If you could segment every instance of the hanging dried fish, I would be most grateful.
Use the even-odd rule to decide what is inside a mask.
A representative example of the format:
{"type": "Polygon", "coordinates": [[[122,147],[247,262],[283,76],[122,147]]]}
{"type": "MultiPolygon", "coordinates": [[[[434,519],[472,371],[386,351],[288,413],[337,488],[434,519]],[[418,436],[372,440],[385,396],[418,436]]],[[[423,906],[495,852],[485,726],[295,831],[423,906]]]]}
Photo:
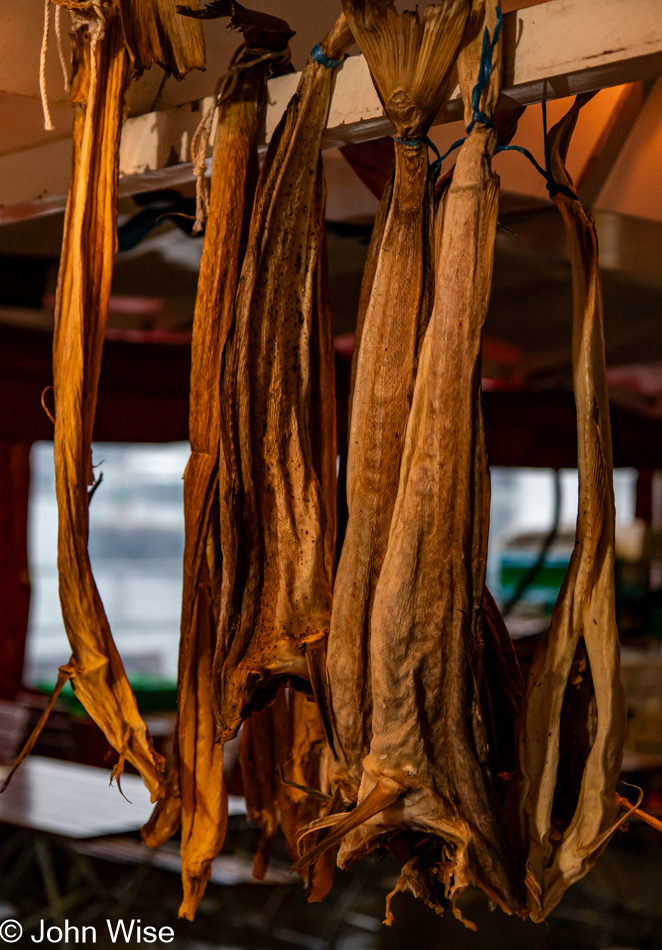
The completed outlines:
{"type": "MultiPolygon", "coordinates": [[[[518,739],[519,769],[516,784],[522,836],[527,849],[526,874],[530,914],[533,920],[543,920],[557,905],[567,888],[590,870],[627,812],[614,791],[619,774],[625,733],[626,709],[620,673],[619,644],[614,605],[614,537],[615,523],[612,455],[602,318],[602,296],[595,226],[578,201],[557,190],[552,197],[563,217],[572,268],[573,292],[573,376],[578,435],[579,501],[575,546],[547,634],[533,658],[526,686],[518,739]]],[[[573,187],[564,163],[583,97],[579,97],[567,115],[547,135],[552,180],[566,190],[573,187]]]]}
{"type": "Polygon", "coordinates": [[[316,301],[320,291],[319,258],[323,252],[324,184],[320,166],[320,150],[333,81],[333,65],[341,60],[352,39],[342,17],[305,66],[298,89],[274,135],[259,180],[248,245],[238,291],[234,322],[224,351],[221,381],[221,537],[223,564],[221,617],[215,665],[217,719],[220,741],[228,741],[251,711],[263,707],[284,683],[306,688],[309,679],[318,695],[324,692],[323,654],[329,625],[331,587],[329,529],[334,522],[335,449],[334,445],[331,336],[328,326],[318,334],[319,353],[314,351],[314,329],[320,313],[316,301]],[[314,412],[327,428],[312,439],[314,412]],[[315,445],[324,446],[323,458],[317,453],[326,473],[316,471],[315,445]],[[313,387],[317,373],[325,375],[325,391],[313,387]]]}
{"type": "Polygon", "coordinates": [[[218,486],[220,439],[219,387],[221,355],[232,317],[241,259],[241,245],[245,245],[257,173],[257,140],[265,110],[268,76],[289,67],[288,38],[293,34],[285,22],[256,14],[235,3],[227,4],[232,26],[244,33],[244,41],[222,81],[213,156],[212,182],[193,326],[189,431],[192,450],[184,478],[185,541],[181,633],[178,682],[178,716],[175,740],[177,749],[167,777],[167,793],[142,835],[151,847],[160,845],[181,826],[182,873],[184,896],[179,915],[192,920],[211,872],[211,863],[222,848],[227,826],[227,795],[223,775],[223,745],[216,743],[212,706],[212,664],[218,626],[221,580],[218,486]]]}
{"type": "MultiPolygon", "coordinates": [[[[55,405],[54,455],[58,512],[58,565],[63,619],[73,656],[67,665],[61,668],[55,692],[33,735],[17,761],[15,769],[33,747],[60,690],[69,679],[82,704],[120,756],[112,774],[119,777],[126,759],[139,770],[154,800],[163,796],[163,758],[156,753],[140,714],[114,642],[93,577],[87,548],[89,487],[94,484],[91,447],[100,368],[116,246],[118,156],[125,97],[132,65],[126,42],[127,21],[123,23],[116,0],[85,4],[72,0],[58,0],[76,14],[71,101],[75,104],[72,167],[57,290],[53,362],[55,405]]],[[[161,23],[161,38],[168,48],[164,63],[180,75],[192,65],[205,65],[200,59],[201,28],[191,30],[189,40],[200,39],[193,56],[184,39],[171,35],[160,19],[162,11],[152,3],[155,18],[161,23]]]]}
{"type": "MultiPolygon", "coordinates": [[[[199,24],[179,15],[183,8],[177,7],[175,0],[118,0],[126,44],[130,55],[134,74],[138,75],[156,63],[180,80],[192,69],[205,69],[205,55],[204,34],[199,24]]],[[[187,0],[183,7],[184,11],[190,8],[191,12],[197,12],[197,0],[187,0]]]]}
{"type": "Polygon", "coordinates": [[[500,92],[501,52],[497,40],[500,11],[477,0],[457,66],[469,132],[440,203],[437,224],[438,243],[434,306],[420,355],[387,548],[376,589],[372,613],[370,650],[373,711],[370,750],[364,761],[358,806],[334,828],[323,845],[344,835],[338,860],[345,867],[379,846],[389,846],[404,862],[399,888],[407,886],[434,907],[449,899],[454,909],[457,896],[469,885],[478,885],[507,912],[525,912],[520,862],[508,834],[505,811],[492,768],[483,697],[483,603],[489,510],[489,480],[480,397],[480,347],[491,287],[498,198],[498,179],[490,167],[497,136],[491,118],[500,92]],[[482,61],[487,82],[479,103],[472,105],[472,92],[482,61]],[[483,24],[494,41],[485,48],[483,24]],[[485,59],[484,48],[493,58],[491,73],[485,59]]]}
{"type": "MultiPolygon", "coordinates": [[[[263,881],[267,871],[271,845],[281,825],[292,861],[296,859],[298,837],[303,828],[324,813],[329,799],[328,767],[330,756],[320,715],[316,705],[299,692],[280,689],[272,703],[263,710],[255,712],[242,725],[240,760],[248,817],[256,823],[261,832],[261,840],[254,862],[254,877],[263,881]]],[[[312,866],[302,866],[298,871],[307,884],[307,897],[310,902],[321,901],[332,887],[335,855],[331,850],[312,866]]]]}
{"type": "MultiPolygon", "coordinates": [[[[266,874],[271,845],[280,823],[293,861],[297,855],[296,841],[303,828],[324,813],[328,796],[321,791],[327,787],[330,751],[326,744],[322,718],[316,705],[299,692],[279,689],[274,700],[265,709],[251,713],[242,726],[240,761],[248,815],[262,831],[260,845],[254,861],[254,876],[261,881],[266,874]],[[288,771],[288,781],[283,778],[283,767],[288,771]]],[[[328,576],[333,577],[335,546],[335,418],[332,327],[328,301],[327,250],[323,243],[314,279],[313,321],[311,337],[311,442],[314,468],[319,478],[324,510],[327,514],[324,535],[324,558],[328,576]]],[[[335,853],[329,852],[314,864],[301,867],[298,872],[306,882],[307,900],[311,902],[321,901],[332,887],[335,853]]],[[[322,205],[320,227],[324,226],[322,205]]]]}
{"type": "Polygon", "coordinates": [[[470,7],[468,0],[448,0],[427,7],[421,19],[417,12],[398,14],[394,3],[371,0],[347,0],[343,4],[351,28],[368,63],[382,102],[396,130],[394,179],[383,195],[364,277],[355,347],[347,474],[348,523],[335,584],[328,652],[328,670],[340,766],[335,777],[347,802],[355,801],[361,777],[361,762],[369,747],[371,729],[370,628],[374,592],[384,557],[397,486],[406,422],[410,406],[419,345],[429,316],[433,293],[432,224],[433,187],[428,172],[428,146],[424,138],[449,89],[449,76],[454,65],[470,7]]]}
{"type": "Polygon", "coordinates": [[[120,20],[111,7],[106,21],[94,17],[79,27],[74,34],[74,73],[72,99],[76,104],[72,169],[57,292],[54,349],[55,431],[54,444],[57,500],[59,513],[58,564],[63,619],[72,649],[72,659],[60,671],[56,694],[69,678],[78,698],[121,756],[113,774],[121,773],[125,757],[140,771],[154,801],[163,793],[162,758],[155,753],[115,647],[92,574],[87,549],[88,527],[88,485],[94,484],[90,447],[116,239],[117,159],[129,67],[120,20]]]}

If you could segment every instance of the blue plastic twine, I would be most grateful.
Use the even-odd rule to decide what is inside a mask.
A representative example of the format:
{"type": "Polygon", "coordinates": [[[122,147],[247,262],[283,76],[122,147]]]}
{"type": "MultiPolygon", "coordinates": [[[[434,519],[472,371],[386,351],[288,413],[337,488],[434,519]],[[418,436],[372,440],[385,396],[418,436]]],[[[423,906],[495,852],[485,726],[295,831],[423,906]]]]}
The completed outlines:
{"type": "Polygon", "coordinates": [[[396,137],[395,141],[407,147],[416,147],[425,145],[432,149],[437,157],[435,162],[431,164],[430,173],[433,183],[436,181],[441,169],[442,158],[437,147],[429,137],[427,136],[421,138],[404,140],[396,137]]]}
{"type": "MultiPolygon", "coordinates": [[[[471,101],[473,113],[471,121],[467,127],[467,135],[471,132],[475,124],[479,122],[489,128],[495,129],[493,121],[480,110],[480,99],[489,79],[492,67],[493,53],[502,28],[502,12],[497,8],[497,22],[491,42],[487,26],[484,31],[478,79],[472,91],[471,101]]],[[[542,101],[544,140],[545,168],[542,167],[525,147],[514,145],[497,146],[493,152],[517,151],[528,159],[544,179],[550,198],[559,193],[578,201],[578,195],[571,189],[554,181],[551,173],[547,129],[547,117],[546,102],[542,101]]],[[[466,136],[454,142],[435,164],[439,166],[456,149],[466,141],[466,136]]]]}
{"type": "Polygon", "coordinates": [[[516,151],[525,156],[542,176],[545,179],[546,187],[551,198],[553,198],[555,194],[560,193],[574,200],[579,200],[577,194],[571,189],[559,183],[554,180],[551,173],[547,128],[547,113],[546,102],[543,100],[542,105],[544,141],[545,169],[540,165],[529,151],[524,147],[515,145],[497,146],[494,153],[509,151],[516,151]]]}
{"type": "MultiPolygon", "coordinates": [[[[437,157],[430,170],[432,181],[436,181],[440,173],[443,161],[455,150],[465,142],[477,122],[489,128],[496,129],[493,120],[480,110],[480,100],[489,80],[493,64],[493,54],[501,32],[503,19],[500,9],[496,8],[496,25],[491,40],[488,28],[484,29],[478,77],[471,94],[472,118],[466,130],[467,135],[455,141],[442,156],[429,137],[408,140],[396,139],[401,144],[412,147],[425,144],[432,148],[437,157]]],[[[546,102],[542,101],[543,119],[545,168],[539,164],[529,150],[522,146],[514,145],[497,146],[493,152],[517,151],[528,159],[544,179],[550,198],[559,193],[578,201],[578,195],[571,189],[554,181],[550,168],[550,160],[547,136],[547,117],[546,102]]],[[[335,61],[327,61],[335,65],[335,61]]]]}
{"type": "MultiPolygon", "coordinates": [[[[493,63],[493,55],[501,32],[503,19],[501,11],[497,6],[496,11],[496,24],[494,33],[491,39],[487,25],[484,29],[480,63],[477,81],[473,88],[471,97],[472,113],[472,118],[466,130],[468,136],[476,123],[480,123],[489,128],[496,128],[492,119],[480,110],[480,102],[482,94],[489,80],[493,63]]],[[[466,136],[455,141],[445,153],[438,160],[440,164],[456,149],[466,140],[466,136]]]]}
{"type": "Polygon", "coordinates": [[[312,50],[310,55],[313,60],[327,68],[332,69],[342,64],[343,60],[334,60],[327,57],[323,52],[320,44],[317,44],[312,50]]]}
{"type": "Polygon", "coordinates": [[[496,47],[502,28],[502,13],[497,6],[496,11],[496,24],[491,42],[487,25],[484,30],[478,79],[472,91],[471,102],[473,113],[472,118],[467,128],[467,135],[471,132],[475,124],[479,122],[489,128],[495,128],[493,120],[480,110],[480,99],[491,75],[493,53],[496,47]]]}

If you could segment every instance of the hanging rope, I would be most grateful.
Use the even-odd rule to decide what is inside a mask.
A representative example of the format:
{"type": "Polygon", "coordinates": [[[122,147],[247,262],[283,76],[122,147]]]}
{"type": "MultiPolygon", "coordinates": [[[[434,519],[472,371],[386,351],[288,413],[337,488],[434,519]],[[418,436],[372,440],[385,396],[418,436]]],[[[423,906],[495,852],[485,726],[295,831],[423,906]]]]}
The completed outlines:
{"type": "Polygon", "coordinates": [[[555,181],[552,175],[550,167],[547,127],[547,115],[546,102],[542,101],[542,106],[543,122],[544,144],[545,164],[544,168],[539,164],[529,150],[522,146],[515,145],[499,146],[495,147],[495,154],[500,152],[513,151],[518,152],[528,159],[545,180],[547,191],[552,199],[555,194],[559,193],[574,200],[579,200],[578,195],[570,188],[555,181]]]}
{"type": "Polygon", "coordinates": [[[39,78],[40,93],[44,118],[44,128],[48,131],[53,131],[55,127],[52,122],[48,102],[45,71],[46,71],[46,58],[48,46],[48,37],[50,25],[50,12],[51,0],[45,0],[44,11],[44,25],[40,57],[39,78]]]}
{"type": "Polygon", "coordinates": [[[259,50],[242,46],[236,52],[227,72],[221,75],[217,83],[210,107],[203,116],[193,136],[191,144],[191,156],[196,185],[196,212],[192,233],[197,234],[203,230],[209,207],[209,188],[206,178],[206,160],[216,108],[233,92],[241,72],[267,62],[272,62],[271,70],[279,63],[288,63],[291,56],[289,49],[278,51],[259,50]],[[249,53],[252,58],[241,59],[249,53]]]}
{"type": "Polygon", "coordinates": [[[64,90],[67,94],[70,90],[69,74],[63,48],[61,28],[61,17],[62,7],[56,4],[54,21],[57,44],[58,55],[63,75],[64,90]]]}

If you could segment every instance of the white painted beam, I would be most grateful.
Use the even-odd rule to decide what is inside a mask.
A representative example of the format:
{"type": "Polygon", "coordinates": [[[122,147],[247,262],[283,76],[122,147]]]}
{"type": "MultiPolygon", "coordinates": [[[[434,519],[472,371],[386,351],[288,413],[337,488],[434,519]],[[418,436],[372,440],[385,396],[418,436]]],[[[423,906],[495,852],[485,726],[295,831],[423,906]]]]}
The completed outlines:
{"type": "MultiPolygon", "coordinates": [[[[662,19],[659,0],[553,0],[504,15],[504,76],[502,106],[524,105],[662,75],[662,19]]],[[[191,182],[190,141],[204,109],[209,108],[210,98],[129,119],[124,126],[120,159],[122,195],[191,182]]],[[[69,172],[62,140],[0,158],[0,223],[48,213],[63,206],[69,172]]],[[[378,137],[392,131],[372,83],[364,57],[350,57],[337,74],[324,143],[327,148],[378,137]]],[[[269,139],[298,83],[299,73],[270,81],[265,140],[269,139]]],[[[461,117],[461,97],[457,88],[435,122],[439,124],[461,117]]]]}

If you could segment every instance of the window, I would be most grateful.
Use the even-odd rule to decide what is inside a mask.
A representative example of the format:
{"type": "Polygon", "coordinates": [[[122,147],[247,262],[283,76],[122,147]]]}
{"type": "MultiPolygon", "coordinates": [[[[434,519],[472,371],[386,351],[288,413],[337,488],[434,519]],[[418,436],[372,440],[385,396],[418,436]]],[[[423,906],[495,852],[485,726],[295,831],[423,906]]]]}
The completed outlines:
{"type": "MultiPolygon", "coordinates": [[[[156,445],[94,443],[93,450],[95,473],[103,476],[91,502],[89,548],[94,574],[116,643],[132,683],[149,680],[172,684],[176,683],[184,537],[182,476],[190,453],[188,443],[156,445]]],[[[68,660],[70,654],[60,612],[57,572],[57,517],[52,443],[35,443],[31,455],[32,472],[29,535],[29,546],[32,593],[25,679],[29,685],[53,685],[58,665],[68,660]]]]}

